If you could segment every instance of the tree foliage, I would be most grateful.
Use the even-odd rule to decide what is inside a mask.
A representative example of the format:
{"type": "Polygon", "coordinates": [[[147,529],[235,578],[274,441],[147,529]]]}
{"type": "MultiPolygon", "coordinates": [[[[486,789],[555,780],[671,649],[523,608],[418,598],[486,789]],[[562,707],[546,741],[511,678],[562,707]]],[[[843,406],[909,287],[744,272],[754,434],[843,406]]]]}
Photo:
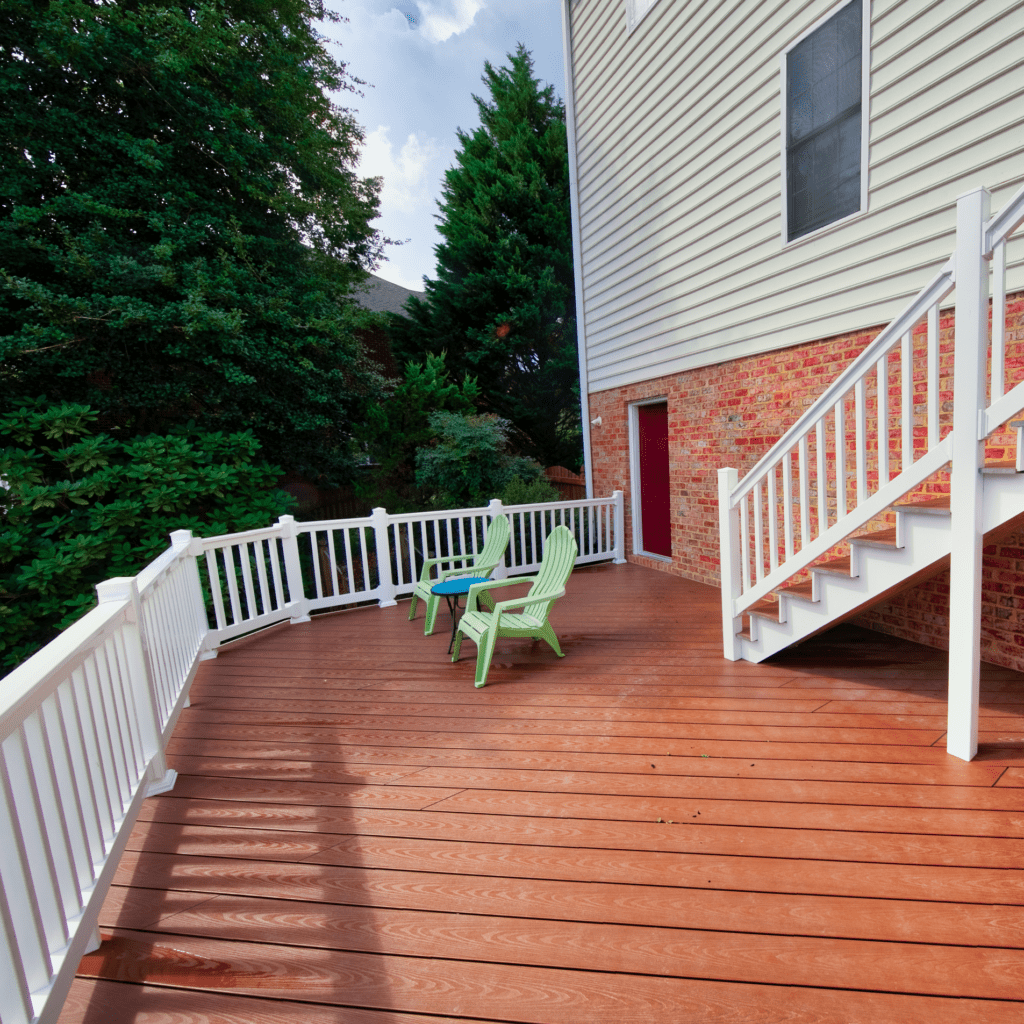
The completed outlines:
{"type": "Polygon", "coordinates": [[[397,351],[407,360],[446,350],[452,373],[475,375],[483,392],[477,406],[513,423],[519,447],[546,464],[580,465],[581,445],[567,146],[564,108],[550,85],[543,89],[533,75],[530,54],[520,45],[507,66],[496,69],[486,62],[484,78],[490,99],[475,98],[482,124],[471,133],[458,132],[457,166],[446,172],[439,217],[442,242],[436,247],[438,279],[425,281],[425,299],[411,298],[405,307],[409,318],[393,318],[392,331],[397,351]]]}
{"type": "Polygon", "coordinates": [[[520,483],[537,481],[542,471],[541,466],[530,458],[513,454],[510,449],[510,423],[493,414],[468,415],[441,411],[429,414],[429,426],[435,439],[432,445],[420,447],[415,456],[417,484],[426,492],[433,507],[441,509],[477,507],[500,495],[517,477],[520,483]]]}
{"type": "Polygon", "coordinates": [[[366,421],[356,429],[355,435],[371,461],[372,469],[360,480],[357,490],[360,495],[395,512],[416,510],[422,505],[415,479],[415,451],[435,438],[430,423],[430,413],[441,411],[472,413],[480,390],[473,378],[466,378],[459,384],[450,379],[445,363],[445,353],[435,355],[428,353],[423,362],[407,362],[404,376],[384,399],[369,406],[366,421]]]}
{"type": "Polygon", "coordinates": [[[377,211],[379,179],[360,180],[353,171],[363,133],[347,110],[333,106],[324,92],[358,85],[326,51],[312,24],[325,13],[318,0],[126,0],[112,4],[91,0],[7,0],[0,9],[0,399],[7,408],[18,395],[47,395],[95,409],[103,429],[122,438],[163,432],[192,419],[204,432],[252,431],[270,460],[317,479],[341,480],[351,475],[350,430],[381,383],[361,362],[352,332],[367,317],[345,295],[379,257],[383,240],[368,226],[377,211]]]}
{"type": "Polygon", "coordinates": [[[10,669],[95,604],[94,584],[112,576],[133,575],[168,546],[168,534],[175,529],[191,529],[197,536],[213,535],[265,526],[291,507],[293,498],[272,488],[280,472],[276,467],[252,461],[260,446],[251,433],[202,433],[187,425],[168,435],[137,436],[124,442],[94,429],[99,414],[84,405],[37,400],[19,403],[0,418],[0,664],[10,669]]]}

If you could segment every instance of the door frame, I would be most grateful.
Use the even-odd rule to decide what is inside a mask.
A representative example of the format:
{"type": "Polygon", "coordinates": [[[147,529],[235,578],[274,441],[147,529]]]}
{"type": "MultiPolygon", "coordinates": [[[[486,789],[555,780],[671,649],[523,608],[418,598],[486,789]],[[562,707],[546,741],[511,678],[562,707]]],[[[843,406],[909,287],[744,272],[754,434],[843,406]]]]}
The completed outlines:
{"type": "Polygon", "coordinates": [[[662,396],[642,399],[628,404],[628,428],[630,483],[630,504],[632,516],[632,546],[634,554],[671,564],[673,560],[670,556],[645,551],[642,546],[642,510],[640,498],[641,477],[640,472],[639,429],[639,407],[668,403],[667,394],[662,396]]]}

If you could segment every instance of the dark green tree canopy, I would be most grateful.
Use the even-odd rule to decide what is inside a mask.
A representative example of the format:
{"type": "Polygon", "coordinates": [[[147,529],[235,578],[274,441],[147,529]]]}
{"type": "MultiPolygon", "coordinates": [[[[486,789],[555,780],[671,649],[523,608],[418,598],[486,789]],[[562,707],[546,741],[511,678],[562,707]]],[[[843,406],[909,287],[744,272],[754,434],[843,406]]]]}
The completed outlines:
{"type": "Polygon", "coordinates": [[[325,13],[318,0],[121,0],[113,4],[91,0],[6,0],[0,8],[0,400],[7,409],[16,396],[45,394],[96,409],[100,428],[122,437],[159,432],[193,419],[201,430],[252,431],[269,461],[316,478],[342,480],[350,473],[350,427],[380,383],[360,360],[352,332],[367,317],[345,296],[379,257],[383,241],[368,224],[376,213],[380,181],[354,175],[362,133],[349,112],[331,104],[325,92],[358,84],[326,51],[312,24],[325,13]]]}
{"type": "Polygon", "coordinates": [[[579,465],[581,455],[568,161],[564,108],[550,85],[543,88],[534,76],[530,55],[521,44],[507,66],[496,69],[486,62],[484,79],[490,99],[475,98],[482,124],[471,133],[460,132],[456,166],[445,173],[439,230],[444,240],[437,248],[437,280],[425,282],[426,297],[407,303],[408,319],[394,318],[392,333],[401,358],[421,360],[425,353],[447,351],[448,366],[456,377],[475,376],[482,391],[479,407],[511,421],[520,449],[547,464],[579,465]]]}

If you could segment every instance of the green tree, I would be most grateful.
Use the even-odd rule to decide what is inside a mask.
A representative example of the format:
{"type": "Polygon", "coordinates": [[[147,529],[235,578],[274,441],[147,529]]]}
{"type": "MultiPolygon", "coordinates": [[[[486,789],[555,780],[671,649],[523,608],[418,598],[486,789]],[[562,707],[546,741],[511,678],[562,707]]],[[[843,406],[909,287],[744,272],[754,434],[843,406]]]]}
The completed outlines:
{"type": "Polygon", "coordinates": [[[478,507],[501,495],[512,485],[512,494],[521,494],[524,485],[538,481],[542,470],[540,465],[527,457],[514,455],[510,449],[510,423],[493,414],[468,415],[440,411],[429,414],[429,425],[435,443],[419,448],[415,456],[417,484],[426,492],[433,507],[440,509],[478,507]]]}
{"type": "Polygon", "coordinates": [[[448,364],[455,375],[472,374],[483,389],[478,407],[511,421],[519,448],[545,463],[578,466],[582,458],[565,111],[550,85],[543,89],[533,75],[530,53],[520,44],[507,66],[496,69],[486,62],[483,80],[491,98],[475,98],[482,124],[471,133],[460,132],[456,166],[446,172],[439,218],[443,242],[436,247],[438,279],[425,281],[425,299],[414,297],[405,306],[409,318],[393,317],[392,331],[396,349],[405,359],[421,359],[424,352],[448,351],[448,364]]]}
{"type": "Polygon", "coordinates": [[[165,436],[138,436],[125,442],[92,430],[99,415],[86,406],[38,399],[17,404],[0,418],[0,663],[11,669],[95,604],[94,584],[112,576],[134,575],[167,546],[170,531],[188,528],[201,537],[266,526],[292,506],[292,497],[272,488],[280,469],[253,460],[260,446],[250,432],[205,434],[187,426],[165,436]]]}
{"type": "Polygon", "coordinates": [[[22,395],[46,395],[96,409],[101,427],[120,438],[159,433],[191,420],[204,432],[252,430],[269,460],[318,480],[341,482],[351,475],[350,427],[382,384],[361,359],[352,332],[367,318],[346,296],[379,257],[383,241],[369,226],[378,206],[379,179],[360,180],[353,171],[363,133],[348,110],[332,105],[325,92],[359,85],[327,52],[312,24],[326,14],[319,0],[128,0],[112,4],[97,0],[7,0],[0,8],[0,409],[22,395]]]}
{"type": "Polygon", "coordinates": [[[439,411],[472,412],[480,393],[475,380],[467,377],[460,385],[450,379],[445,363],[445,353],[435,355],[428,353],[424,361],[407,363],[404,377],[385,398],[369,406],[365,423],[356,429],[355,436],[370,459],[373,469],[360,480],[356,490],[360,496],[393,512],[417,510],[422,504],[415,480],[415,451],[435,438],[430,423],[430,414],[439,411]]]}

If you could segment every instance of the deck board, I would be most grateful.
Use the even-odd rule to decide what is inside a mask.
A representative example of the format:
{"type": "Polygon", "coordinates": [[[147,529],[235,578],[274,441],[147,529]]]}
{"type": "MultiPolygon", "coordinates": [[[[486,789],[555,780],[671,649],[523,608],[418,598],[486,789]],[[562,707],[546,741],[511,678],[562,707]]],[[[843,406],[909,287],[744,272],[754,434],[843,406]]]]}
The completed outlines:
{"type": "Polygon", "coordinates": [[[102,948],[83,959],[61,1024],[335,1024],[724,1022],[825,1024],[1018,1021],[1024,1012],[1024,676],[984,666],[979,758],[967,765],[944,754],[946,659],[941,653],[846,625],[758,666],[721,659],[717,591],[633,565],[578,569],[552,616],[567,658],[524,640],[500,642],[486,689],[472,688],[474,645],[452,666],[443,621],[432,638],[407,620],[408,604],[328,615],[240,642],[201,668],[167,753],[180,780],[171,793],[145,801],[101,915],[102,948]]]}

